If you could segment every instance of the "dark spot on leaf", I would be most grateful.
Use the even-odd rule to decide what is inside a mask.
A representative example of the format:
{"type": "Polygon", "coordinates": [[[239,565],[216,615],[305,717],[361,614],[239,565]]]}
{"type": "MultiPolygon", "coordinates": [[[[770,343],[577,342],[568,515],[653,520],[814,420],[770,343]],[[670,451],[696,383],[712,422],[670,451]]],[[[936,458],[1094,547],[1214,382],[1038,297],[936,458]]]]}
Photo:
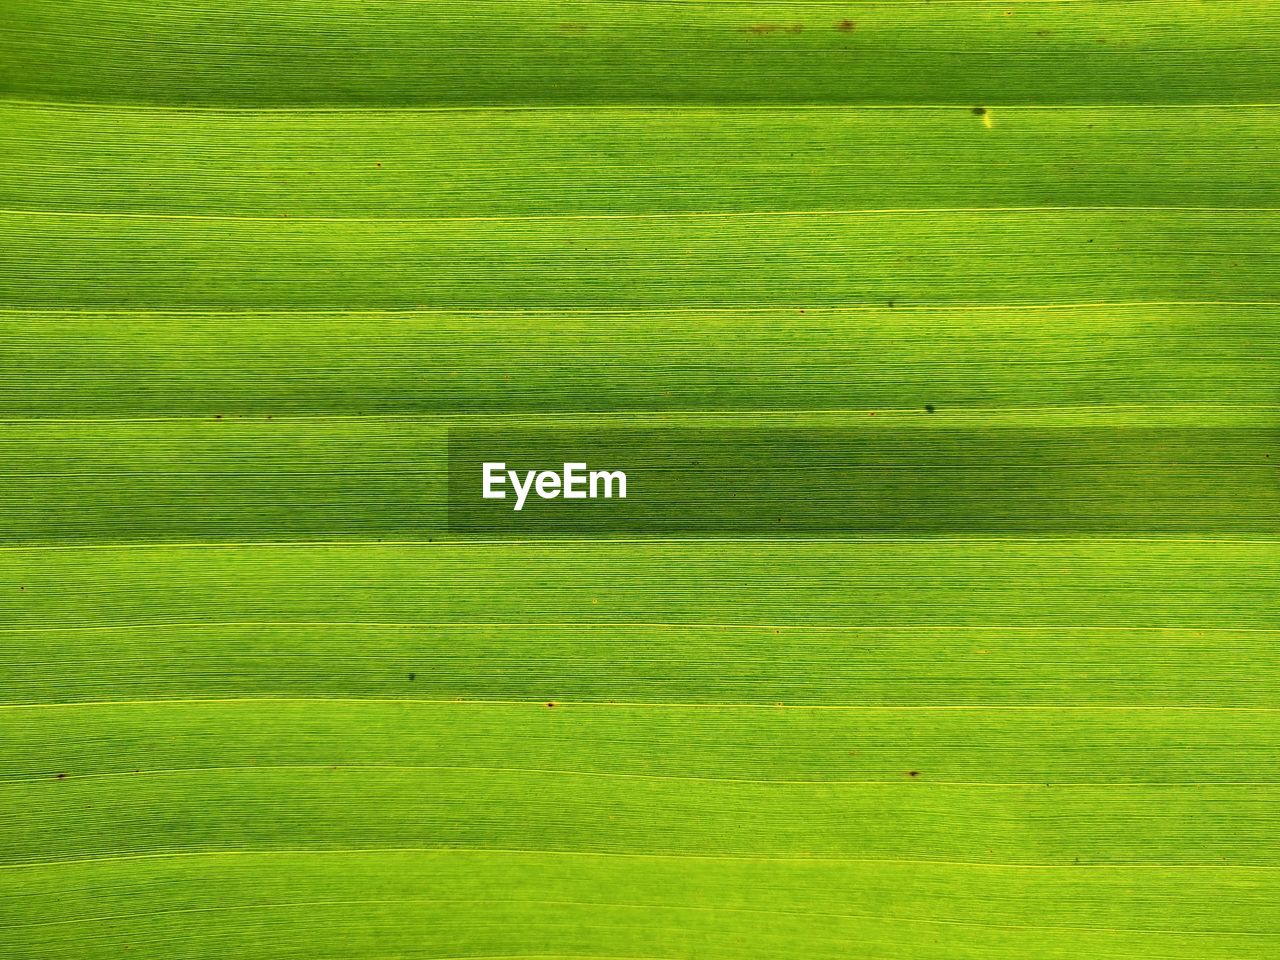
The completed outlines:
{"type": "Polygon", "coordinates": [[[985,116],[987,111],[985,107],[980,106],[976,106],[971,109],[972,114],[976,116],[985,116]]]}
{"type": "Polygon", "coordinates": [[[545,704],[549,708],[553,708],[555,707],[555,703],[550,701],[545,704]]]}
{"type": "Polygon", "coordinates": [[[410,672],[408,676],[409,681],[415,681],[416,679],[416,673],[410,672]]]}
{"type": "Polygon", "coordinates": [[[845,19],[836,24],[836,30],[847,33],[855,31],[857,26],[855,22],[847,19],[845,19]]]}
{"type": "Polygon", "coordinates": [[[927,413],[933,413],[935,410],[935,406],[931,404],[927,404],[923,407],[927,413]]]}
{"type": "Polygon", "coordinates": [[[918,777],[920,772],[916,770],[908,771],[908,775],[913,778],[918,777]]]}
{"type": "Polygon", "coordinates": [[[745,28],[747,32],[760,36],[774,33],[782,29],[781,25],[774,23],[758,23],[745,28]]]}
{"type": "Polygon", "coordinates": [[[61,780],[65,780],[67,777],[67,773],[56,773],[56,779],[61,780]]]}

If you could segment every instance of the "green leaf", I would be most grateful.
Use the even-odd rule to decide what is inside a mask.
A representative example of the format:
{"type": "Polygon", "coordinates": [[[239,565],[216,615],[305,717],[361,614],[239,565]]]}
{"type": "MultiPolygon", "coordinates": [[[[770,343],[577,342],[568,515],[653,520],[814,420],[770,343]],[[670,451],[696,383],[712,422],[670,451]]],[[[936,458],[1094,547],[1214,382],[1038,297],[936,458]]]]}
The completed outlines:
{"type": "Polygon", "coordinates": [[[1265,960],[1280,950],[1280,783],[1273,772],[1280,743],[1280,443],[1280,84],[1277,7],[1262,2],[890,2],[222,0],[166,3],[6,0],[0,23],[0,956],[7,960],[781,960],[1265,960]],[[496,459],[625,461],[634,495],[592,515],[563,500],[473,527],[457,521],[491,447],[496,459]]]}

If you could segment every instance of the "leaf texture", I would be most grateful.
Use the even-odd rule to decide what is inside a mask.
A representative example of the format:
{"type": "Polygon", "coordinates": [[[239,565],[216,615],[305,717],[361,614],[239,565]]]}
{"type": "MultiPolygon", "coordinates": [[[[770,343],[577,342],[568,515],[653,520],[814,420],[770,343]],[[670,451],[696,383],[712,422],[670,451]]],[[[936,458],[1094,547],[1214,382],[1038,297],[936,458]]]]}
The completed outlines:
{"type": "MultiPolygon", "coordinates": [[[[1277,7],[1265,2],[525,2],[7,0],[0,12],[0,823],[0,957],[16,960],[517,960],[1265,960],[1280,950],[1280,670],[1280,477],[1280,123],[1277,7]],[[779,481],[736,489],[725,459],[714,533],[459,536],[450,523],[450,441],[465,430],[498,437],[615,438],[668,429],[712,450],[746,436],[779,481]],[[733,530],[764,503],[795,516],[843,503],[839,531],[733,530]],[[860,469],[830,474],[802,462],[810,433],[841,437],[860,469]]],[[[676,483],[665,519],[692,523],[676,483]]]]}

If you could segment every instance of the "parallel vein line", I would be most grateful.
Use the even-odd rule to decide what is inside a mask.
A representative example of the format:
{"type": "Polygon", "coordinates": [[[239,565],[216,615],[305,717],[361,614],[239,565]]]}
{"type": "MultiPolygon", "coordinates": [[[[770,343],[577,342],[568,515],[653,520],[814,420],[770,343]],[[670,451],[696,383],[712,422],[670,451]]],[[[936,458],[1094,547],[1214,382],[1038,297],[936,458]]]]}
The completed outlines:
{"type": "Polygon", "coordinates": [[[1175,862],[1152,861],[1056,863],[975,861],[922,858],[880,858],[792,855],[754,855],[675,852],[593,851],[563,849],[425,846],[413,847],[371,847],[256,848],[158,851],[77,858],[0,862],[0,870],[41,868],[105,863],[243,856],[373,856],[396,854],[596,858],[606,859],[685,860],[767,863],[825,863],[956,867],[1003,870],[1209,870],[1279,872],[1280,865],[1266,864],[1193,861],[1175,862]]]}
{"type": "Polygon", "coordinates": [[[777,210],[761,211],[714,211],[633,213],[558,214],[410,217],[340,217],[264,216],[127,212],[73,211],[22,209],[0,209],[0,216],[58,219],[81,219],[297,223],[408,223],[570,221],[618,221],[840,217],[854,216],[1069,212],[1280,213],[1280,207],[1150,206],[1080,206],[941,207],[777,210]]]}
{"type": "MultiPolygon", "coordinates": [[[[764,702],[684,702],[563,699],[555,701],[557,708],[665,709],[843,711],[908,712],[914,711],[997,712],[1079,711],[1098,712],[1177,712],[1280,713],[1280,707],[1171,704],[1020,704],[977,705],[971,704],[832,704],[764,702]]],[[[288,704],[321,703],[363,704],[426,704],[460,706],[517,706],[534,707],[546,704],[542,698],[513,699],[453,698],[320,697],[249,697],[219,698],[172,698],[25,702],[0,704],[0,710],[91,708],[113,706],[152,706],[161,707],[259,703],[288,704]]]]}

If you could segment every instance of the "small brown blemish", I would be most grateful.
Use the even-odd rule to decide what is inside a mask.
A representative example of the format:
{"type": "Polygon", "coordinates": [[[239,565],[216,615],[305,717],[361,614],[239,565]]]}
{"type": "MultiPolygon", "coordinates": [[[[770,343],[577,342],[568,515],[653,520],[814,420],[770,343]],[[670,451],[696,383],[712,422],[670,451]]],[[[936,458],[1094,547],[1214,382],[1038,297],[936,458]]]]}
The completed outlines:
{"type": "Polygon", "coordinates": [[[758,23],[745,28],[745,31],[757,35],[766,35],[776,32],[781,29],[780,25],[775,23],[758,23]]]}
{"type": "Polygon", "coordinates": [[[987,111],[985,107],[980,106],[976,106],[971,109],[972,114],[976,116],[985,116],[987,111]]]}
{"type": "Polygon", "coordinates": [[[65,780],[67,777],[67,773],[56,773],[56,779],[61,780],[65,780]]]}
{"type": "Polygon", "coordinates": [[[550,701],[546,703],[547,708],[553,708],[556,706],[555,702],[550,701]]]}
{"type": "Polygon", "coordinates": [[[837,23],[835,27],[836,31],[847,33],[854,32],[857,26],[856,22],[846,19],[837,23]]]}
{"type": "Polygon", "coordinates": [[[918,770],[912,770],[908,772],[908,777],[914,778],[918,777],[920,773],[918,770]]]}

